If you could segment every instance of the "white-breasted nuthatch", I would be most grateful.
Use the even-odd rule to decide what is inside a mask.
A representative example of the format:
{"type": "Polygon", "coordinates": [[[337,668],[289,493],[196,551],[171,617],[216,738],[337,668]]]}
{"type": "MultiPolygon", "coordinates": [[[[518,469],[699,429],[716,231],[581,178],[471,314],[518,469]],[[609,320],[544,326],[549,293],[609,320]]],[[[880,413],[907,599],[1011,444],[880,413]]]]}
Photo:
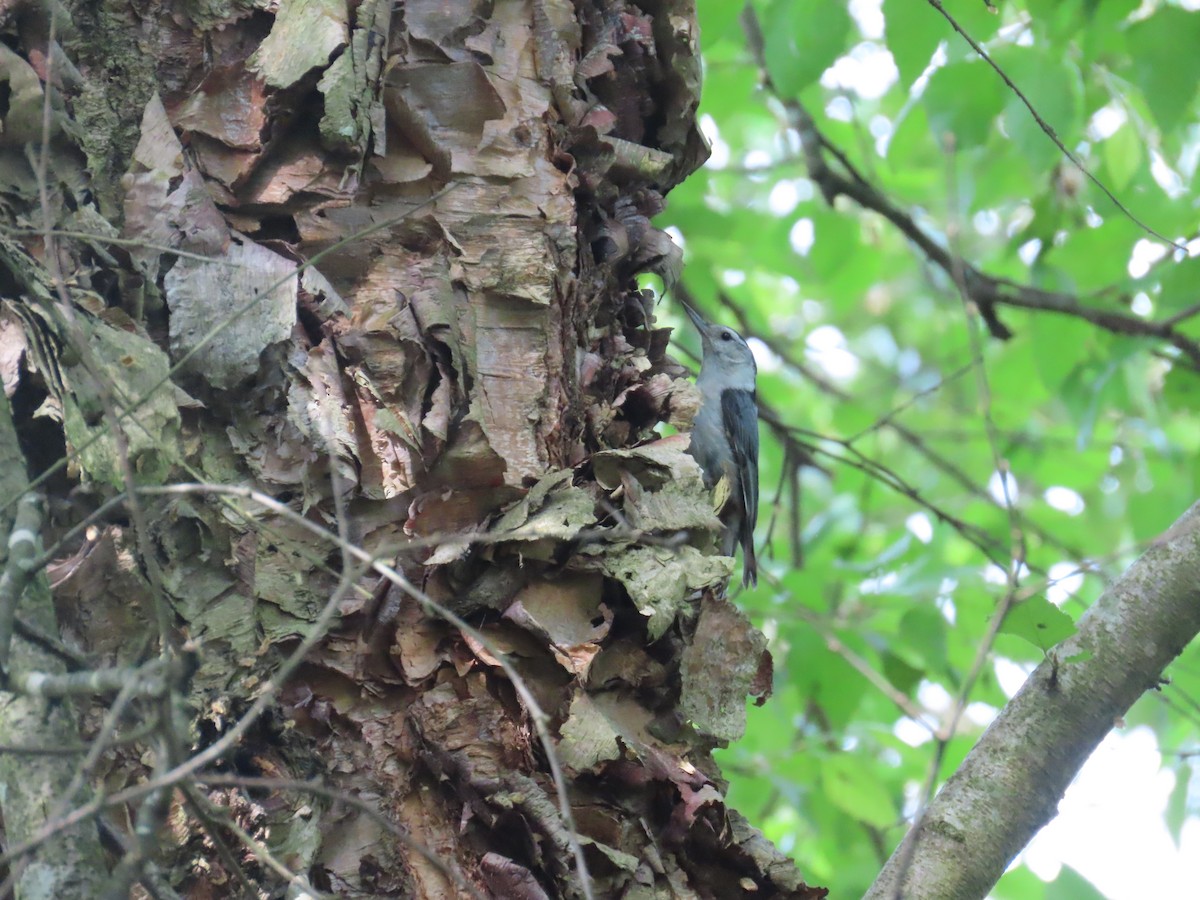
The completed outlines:
{"type": "Polygon", "coordinates": [[[743,552],[743,586],[755,584],[757,580],[757,564],[753,542],[759,495],[758,462],[759,440],[756,395],[756,363],[747,342],[735,331],[727,326],[707,323],[693,308],[680,301],[701,336],[703,356],[697,383],[701,396],[701,405],[694,422],[689,451],[703,470],[706,485],[711,489],[725,477],[728,481],[731,495],[719,515],[725,527],[721,545],[721,554],[732,557],[739,542],[743,552]]]}

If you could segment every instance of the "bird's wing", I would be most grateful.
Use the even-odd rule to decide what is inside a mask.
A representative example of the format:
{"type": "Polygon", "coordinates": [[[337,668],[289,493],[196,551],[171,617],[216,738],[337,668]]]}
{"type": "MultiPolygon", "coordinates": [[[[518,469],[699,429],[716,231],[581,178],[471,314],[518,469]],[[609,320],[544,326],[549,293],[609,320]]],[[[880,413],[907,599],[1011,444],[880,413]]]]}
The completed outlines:
{"type": "Polygon", "coordinates": [[[732,453],[738,478],[733,490],[741,502],[744,513],[741,524],[740,542],[745,550],[752,549],[754,528],[757,519],[759,486],[758,467],[759,444],[758,421],[758,411],[754,392],[741,389],[725,389],[721,395],[722,422],[732,453]]]}

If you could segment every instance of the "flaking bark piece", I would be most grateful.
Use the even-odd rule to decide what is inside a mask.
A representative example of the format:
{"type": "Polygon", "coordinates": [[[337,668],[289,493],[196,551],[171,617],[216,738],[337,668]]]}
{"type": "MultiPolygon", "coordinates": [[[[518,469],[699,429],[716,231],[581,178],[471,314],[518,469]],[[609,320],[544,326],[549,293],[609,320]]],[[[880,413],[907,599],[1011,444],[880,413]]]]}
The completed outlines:
{"type": "Polygon", "coordinates": [[[709,556],[690,546],[672,547],[610,544],[602,547],[587,547],[581,553],[579,559],[621,582],[638,610],[647,620],[648,638],[655,640],[663,635],[681,611],[686,608],[688,599],[696,591],[707,587],[716,588],[728,581],[733,569],[733,559],[729,557],[709,556]]]}
{"type": "MultiPolygon", "coordinates": [[[[110,396],[121,413],[138,404],[136,411],[122,420],[126,444],[125,451],[136,472],[152,483],[164,477],[179,459],[180,416],[173,388],[167,380],[168,362],[166,355],[156,344],[140,334],[112,327],[97,319],[89,320],[77,317],[81,330],[86,329],[92,355],[99,366],[110,396]]],[[[63,423],[68,443],[77,450],[79,467],[91,478],[124,489],[125,482],[117,443],[112,433],[112,423],[97,419],[93,412],[101,408],[92,376],[83,365],[63,366],[66,391],[62,397],[63,423]]]]}
{"type": "Polygon", "coordinates": [[[592,661],[600,650],[600,644],[608,634],[613,620],[613,613],[601,603],[602,577],[593,573],[575,575],[565,574],[553,582],[533,580],[521,590],[503,614],[505,618],[543,639],[561,666],[580,678],[585,678],[592,661]]]}
{"type": "Polygon", "coordinates": [[[724,743],[738,740],[744,734],[746,723],[746,696],[771,690],[761,683],[765,657],[769,660],[765,637],[736,606],[707,592],[702,600],[700,616],[692,639],[684,651],[681,666],[681,693],[678,710],[700,733],[724,743]]]}
{"type": "Polygon", "coordinates": [[[719,531],[722,525],[715,515],[698,465],[686,451],[689,440],[688,435],[677,435],[633,449],[606,451],[593,455],[592,462],[597,481],[607,489],[626,488],[622,497],[623,510],[632,526],[643,531],[663,533],[694,529],[712,532],[719,531]],[[631,485],[630,478],[636,479],[636,485],[631,485]]]}
{"type": "Polygon", "coordinates": [[[237,234],[220,259],[210,262],[180,257],[163,281],[170,314],[170,346],[176,361],[192,353],[183,371],[219,389],[231,391],[258,371],[260,353],[269,346],[289,339],[297,319],[296,309],[298,285],[295,276],[295,263],[237,234]],[[236,322],[215,339],[204,341],[218,323],[236,315],[236,322]]]}
{"type": "Polygon", "coordinates": [[[348,4],[341,0],[296,0],[279,5],[270,33],[247,62],[248,68],[262,76],[267,85],[273,88],[286,88],[292,86],[312,70],[327,66],[334,53],[344,48],[349,41],[348,4]]]}
{"type": "Polygon", "coordinates": [[[602,762],[620,758],[621,750],[617,732],[605,714],[586,693],[580,693],[573,698],[567,718],[561,727],[557,750],[564,765],[578,772],[592,770],[602,762]]]}
{"type": "MultiPolygon", "coordinates": [[[[574,472],[568,469],[553,472],[543,477],[529,490],[528,494],[508,509],[492,527],[491,532],[497,536],[509,535],[512,540],[527,542],[564,542],[576,538],[581,530],[596,523],[595,501],[587,491],[572,485],[574,472]]],[[[522,553],[528,555],[535,552],[533,547],[522,547],[522,553]]]]}

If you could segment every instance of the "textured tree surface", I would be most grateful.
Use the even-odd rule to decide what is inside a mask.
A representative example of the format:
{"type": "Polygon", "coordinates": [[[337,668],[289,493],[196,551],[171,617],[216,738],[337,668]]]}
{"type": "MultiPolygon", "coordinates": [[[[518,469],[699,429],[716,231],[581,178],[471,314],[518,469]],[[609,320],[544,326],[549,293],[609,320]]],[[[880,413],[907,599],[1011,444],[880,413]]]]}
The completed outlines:
{"type": "MultiPolygon", "coordinates": [[[[679,269],[672,243],[649,225],[667,193],[707,156],[694,119],[699,87],[697,33],[691,0],[637,5],[500,2],[287,2],[71,3],[52,21],[40,3],[7,5],[0,68],[9,91],[0,156],[4,197],[0,365],[26,464],[49,499],[50,576],[61,629],[79,667],[135,667],[157,653],[186,655],[195,668],[177,690],[192,722],[176,769],[235,724],[301,639],[321,639],[219,766],[226,786],[176,794],[147,853],[178,891],[195,898],[302,885],[337,895],[440,896],[819,897],[789,862],[727,806],[710,750],[742,734],[746,696],[766,698],[772,673],[763,638],[721,594],[731,563],[710,553],[715,517],[683,438],[654,439],[656,424],[687,425],[697,402],[634,275],[679,269]],[[133,486],[194,485],[141,497],[138,515],[116,499],[133,486]],[[400,571],[390,580],[354,561],[351,546],[400,571]],[[317,779],[321,792],[289,789],[287,779],[317,779]],[[332,627],[314,634],[315,620],[332,603],[332,627]],[[275,780],[248,793],[241,776],[275,780]],[[164,611],[176,648],[162,648],[164,611]]],[[[88,780],[115,792],[163,771],[161,747],[135,738],[100,756],[88,780]]],[[[103,829],[122,833],[151,803],[106,809],[103,829]]],[[[113,733],[96,701],[81,710],[83,737],[113,733]]],[[[154,722],[127,712],[115,735],[155,733],[154,722]]]]}

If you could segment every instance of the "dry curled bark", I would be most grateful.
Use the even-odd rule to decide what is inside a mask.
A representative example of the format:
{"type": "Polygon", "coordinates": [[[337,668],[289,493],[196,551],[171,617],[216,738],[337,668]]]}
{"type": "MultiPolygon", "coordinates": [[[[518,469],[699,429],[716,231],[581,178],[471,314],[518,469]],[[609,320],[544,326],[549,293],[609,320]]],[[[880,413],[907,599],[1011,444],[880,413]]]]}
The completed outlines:
{"type": "MultiPolygon", "coordinates": [[[[765,697],[771,676],[763,639],[719,593],[729,565],[707,551],[716,519],[681,439],[645,443],[661,420],[684,425],[696,401],[634,276],[652,270],[674,279],[679,257],[649,218],[706,153],[694,119],[699,87],[695,16],[690,0],[640,6],[564,2],[342,3],[76,3],[54,24],[33,3],[0,13],[13,50],[3,61],[34,153],[12,138],[0,151],[17,195],[10,227],[36,223],[0,245],[11,293],[0,323],[0,362],[30,457],[55,491],[55,537],[88,520],[93,529],[68,538],[52,571],[64,630],[95,667],[133,664],[157,603],[199,650],[188,696],[200,747],[220,738],[333,597],[337,620],[282,691],[275,713],[252,726],[224,766],[252,778],[323,779],[324,794],[213,792],[237,830],[191,804],[173,811],[170,849],[183,894],[289,882],[339,893],[594,896],[819,897],[786,859],[724,804],[723,783],[708,751],[741,735],[746,695],[765,697]],[[151,533],[136,542],[117,502],[131,472],[150,486],[182,480],[252,487],[286,504],[278,510],[242,494],[195,491],[147,497],[151,533]],[[421,592],[358,571],[349,544],[396,565],[421,592]],[[338,790],[378,807],[409,839],[335,799],[338,790]],[[97,414],[98,379],[125,415],[97,414]],[[98,366],[62,351],[74,341],[90,345],[98,366]],[[313,535],[314,523],[339,532],[345,548],[313,535]],[[463,627],[439,617],[430,603],[455,612],[463,627]],[[36,139],[46,109],[52,141],[36,139]]],[[[106,779],[131,781],[149,774],[137,743],[106,760],[106,779]]]]}

